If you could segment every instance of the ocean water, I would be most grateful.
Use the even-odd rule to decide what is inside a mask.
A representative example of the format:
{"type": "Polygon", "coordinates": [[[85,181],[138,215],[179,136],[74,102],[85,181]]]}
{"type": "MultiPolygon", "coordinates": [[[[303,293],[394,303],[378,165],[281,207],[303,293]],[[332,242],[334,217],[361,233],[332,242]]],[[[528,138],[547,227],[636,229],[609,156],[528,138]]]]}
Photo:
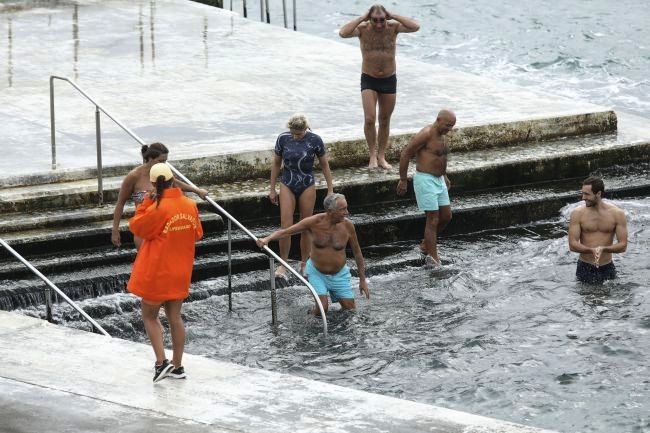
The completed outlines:
{"type": "MultiPolygon", "coordinates": [[[[576,254],[569,251],[566,230],[570,213],[577,203],[564,207],[558,218],[517,227],[443,238],[440,251],[446,264],[440,271],[407,266],[385,273],[370,275],[371,300],[358,298],[356,312],[343,312],[334,307],[328,314],[330,336],[324,340],[320,321],[307,313],[313,302],[303,286],[278,290],[278,327],[271,326],[269,292],[234,293],[232,313],[228,313],[227,296],[214,296],[185,304],[182,312],[187,328],[187,352],[244,365],[287,373],[321,381],[567,433],[624,432],[644,433],[650,431],[650,302],[648,252],[650,241],[650,198],[614,200],[626,213],[629,225],[629,251],[614,257],[619,277],[600,286],[575,282],[576,254]]],[[[121,310],[99,319],[99,323],[118,337],[147,343],[138,308],[121,310]]],[[[392,249],[393,257],[415,247],[412,241],[391,245],[380,245],[364,250],[367,260],[391,260],[384,254],[392,249]]],[[[224,280],[207,280],[195,283],[192,290],[217,289],[224,280]]],[[[88,302],[109,305],[129,295],[118,294],[88,302]]],[[[68,324],[88,329],[85,323],[77,322],[68,324]]],[[[65,306],[57,306],[57,314],[64,314],[65,306]]]]}
{"type": "MultiPolygon", "coordinates": [[[[390,1],[383,4],[390,12],[418,19],[421,25],[420,32],[398,36],[398,53],[427,62],[532,88],[545,92],[584,100],[650,118],[650,28],[650,9],[647,2],[639,0],[581,0],[577,1],[549,0],[517,1],[462,0],[454,2],[423,0],[411,0],[407,2],[390,1]]],[[[358,45],[358,39],[339,39],[337,28],[364,12],[372,3],[355,0],[302,0],[297,2],[297,30],[358,45]]],[[[282,25],[282,1],[270,0],[271,25],[282,25]]],[[[259,2],[248,1],[249,18],[259,20],[259,2]]],[[[233,9],[241,14],[241,1],[234,0],[233,9]]],[[[230,8],[230,0],[224,0],[225,7],[230,8]]]]}

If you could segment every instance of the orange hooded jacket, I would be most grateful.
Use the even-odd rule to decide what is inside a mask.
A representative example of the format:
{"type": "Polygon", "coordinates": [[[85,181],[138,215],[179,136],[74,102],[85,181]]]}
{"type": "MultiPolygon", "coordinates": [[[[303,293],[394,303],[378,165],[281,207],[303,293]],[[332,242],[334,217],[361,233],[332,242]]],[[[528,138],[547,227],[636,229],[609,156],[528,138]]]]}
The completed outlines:
{"type": "Polygon", "coordinates": [[[155,201],[147,198],[138,206],[134,217],[129,220],[129,227],[134,235],[144,239],[137,254],[130,279],[127,287],[130,292],[148,301],[160,302],[184,299],[188,296],[195,254],[195,241],[202,237],[203,231],[198,215],[196,203],[183,195],[179,188],[169,188],[164,190],[158,208],[155,201]]]}

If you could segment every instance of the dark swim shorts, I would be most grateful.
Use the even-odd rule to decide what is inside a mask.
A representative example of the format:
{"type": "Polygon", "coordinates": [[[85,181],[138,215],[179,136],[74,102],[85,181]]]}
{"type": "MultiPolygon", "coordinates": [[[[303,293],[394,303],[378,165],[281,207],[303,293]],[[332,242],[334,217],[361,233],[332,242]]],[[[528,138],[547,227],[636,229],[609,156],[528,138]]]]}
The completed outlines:
{"type": "Polygon", "coordinates": [[[613,262],[604,265],[598,266],[579,260],[577,264],[576,276],[579,281],[586,283],[602,283],[606,280],[616,279],[616,269],[613,262]]]}
{"type": "Polygon", "coordinates": [[[381,78],[373,77],[367,74],[363,73],[361,75],[361,91],[369,89],[384,94],[396,94],[396,73],[389,77],[381,78]]]}

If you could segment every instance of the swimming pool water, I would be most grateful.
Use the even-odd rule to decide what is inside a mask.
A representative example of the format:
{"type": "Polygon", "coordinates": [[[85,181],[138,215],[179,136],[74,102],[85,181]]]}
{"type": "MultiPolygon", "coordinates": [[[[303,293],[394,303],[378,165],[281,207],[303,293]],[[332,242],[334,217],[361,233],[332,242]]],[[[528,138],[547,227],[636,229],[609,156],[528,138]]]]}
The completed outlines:
{"type": "MultiPolygon", "coordinates": [[[[233,314],[227,313],[227,298],[217,296],[184,305],[184,314],[187,326],[187,351],[226,361],[298,375],[317,380],[565,432],[641,432],[650,430],[650,308],[648,250],[650,239],[650,198],[616,201],[628,214],[630,241],[628,252],[615,258],[620,278],[598,287],[577,283],[574,278],[577,255],[569,252],[565,233],[570,206],[564,209],[559,219],[517,228],[446,238],[441,243],[442,257],[448,264],[441,270],[406,267],[393,273],[371,276],[371,300],[357,298],[358,310],[354,313],[330,311],[330,337],[323,339],[319,321],[307,314],[312,301],[303,287],[279,290],[279,327],[270,327],[270,301],[268,292],[235,293],[233,314]]],[[[137,311],[124,316],[105,320],[126,320],[124,337],[146,342],[137,311]]],[[[397,250],[411,247],[410,242],[392,246],[397,250]]]]}

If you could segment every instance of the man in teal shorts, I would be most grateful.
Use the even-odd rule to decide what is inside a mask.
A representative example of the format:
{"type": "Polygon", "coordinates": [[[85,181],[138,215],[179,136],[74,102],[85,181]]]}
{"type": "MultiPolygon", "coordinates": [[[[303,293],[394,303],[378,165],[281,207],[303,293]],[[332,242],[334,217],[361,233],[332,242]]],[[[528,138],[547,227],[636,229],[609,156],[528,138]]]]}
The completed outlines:
{"type": "Polygon", "coordinates": [[[404,195],[407,190],[407,173],[410,160],[416,157],[416,173],[413,178],[413,185],[419,210],[424,211],[426,215],[424,238],[420,246],[421,253],[427,256],[427,260],[437,265],[441,264],[437,249],[437,235],[450,221],[452,216],[448,191],[450,187],[450,182],[446,174],[447,164],[450,151],[446,136],[453,128],[456,122],[455,114],[450,110],[441,110],[438,114],[435,122],[419,131],[401,153],[399,169],[400,178],[397,188],[397,195],[404,195]]]}
{"type": "MultiPolygon", "coordinates": [[[[289,227],[276,231],[267,237],[258,239],[257,244],[261,249],[272,241],[303,232],[310,232],[312,245],[311,256],[307,262],[305,271],[309,281],[317,292],[326,313],[328,309],[328,292],[333,303],[338,301],[342,308],[346,310],[355,308],[354,294],[351,287],[351,274],[346,262],[346,247],[349,242],[358,270],[360,292],[369,298],[368,284],[365,275],[365,266],[361,250],[358,241],[354,224],[347,218],[348,212],[347,202],[343,194],[329,194],[324,201],[324,208],[326,212],[308,217],[289,227]]],[[[315,307],[314,314],[319,314],[319,310],[315,307]]]]}

